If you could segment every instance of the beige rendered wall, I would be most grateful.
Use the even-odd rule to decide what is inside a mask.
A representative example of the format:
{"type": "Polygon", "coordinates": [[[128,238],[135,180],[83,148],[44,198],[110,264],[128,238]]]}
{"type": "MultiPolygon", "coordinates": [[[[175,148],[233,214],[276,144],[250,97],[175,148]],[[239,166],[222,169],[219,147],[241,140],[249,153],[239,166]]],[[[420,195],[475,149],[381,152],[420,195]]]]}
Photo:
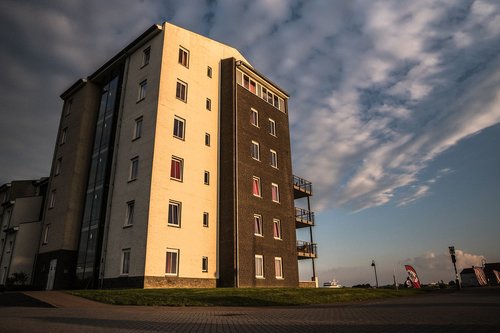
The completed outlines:
{"type": "Polygon", "coordinates": [[[120,278],[122,250],[127,248],[131,250],[129,276],[144,276],[144,268],[148,223],[148,213],[154,138],[158,96],[158,91],[163,40],[162,32],[138,46],[136,50],[129,54],[125,67],[122,91],[122,103],[118,121],[115,145],[115,158],[111,173],[111,183],[109,195],[109,212],[107,237],[104,241],[105,256],[104,278],[120,278]],[[126,216],[127,202],[135,200],[134,223],[129,227],[124,227],[126,216]],[[129,182],[130,160],[137,156],[139,160],[139,169],[137,179],[129,182]],[[142,116],[142,134],[139,139],[133,140],[135,120],[142,116]],[[139,84],[147,79],[146,96],[144,100],[138,101],[139,84]],[[143,52],[149,46],[151,51],[149,64],[142,66],[143,52]]]}
{"type": "Polygon", "coordinates": [[[159,100],[156,121],[149,213],[145,270],[145,276],[165,277],[166,255],[167,248],[179,249],[179,265],[178,276],[182,278],[209,278],[213,279],[217,277],[217,195],[218,173],[219,77],[220,60],[225,58],[234,57],[239,60],[245,60],[237,50],[165,22],[164,27],[164,44],[161,67],[161,76],[159,90],[159,100]],[[181,220],[180,227],[167,226],[169,199],[182,203],[181,220]],[[170,165],[172,156],[183,158],[184,165],[182,182],[170,180],[170,165]],[[186,120],[185,141],[173,137],[173,124],[175,115],[186,120]],[[188,83],[187,103],[176,98],[176,84],[178,79],[188,83]],[[179,46],[189,51],[189,69],[178,63],[179,46]],[[202,256],[210,258],[208,272],[201,272],[202,256]],[[203,226],[203,212],[209,212],[209,228],[203,226]],[[204,171],[210,171],[210,185],[204,185],[204,171]],[[211,143],[208,148],[204,143],[205,133],[210,133],[211,143]],[[206,110],[206,98],[211,98],[211,111],[206,110]],[[207,76],[207,65],[212,68],[212,78],[207,76]]]}

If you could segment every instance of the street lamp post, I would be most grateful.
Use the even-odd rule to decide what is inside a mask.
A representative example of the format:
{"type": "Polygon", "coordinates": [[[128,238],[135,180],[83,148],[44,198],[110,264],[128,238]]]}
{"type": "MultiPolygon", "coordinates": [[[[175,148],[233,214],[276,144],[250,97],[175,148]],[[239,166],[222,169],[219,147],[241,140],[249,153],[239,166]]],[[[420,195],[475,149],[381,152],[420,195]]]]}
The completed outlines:
{"type": "Polygon", "coordinates": [[[380,287],[379,286],[378,283],[378,279],[377,274],[375,261],[373,260],[372,259],[372,263],[371,265],[374,269],[375,276],[376,282],[376,288],[380,287]]]}
{"type": "Polygon", "coordinates": [[[461,288],[459,278],[456,266],[456,261],[455,250],[454,246],[449,246],[449,253],[450,253],[453,265],[454,265],[455,275],[456,280],[455,280],[457,288],[459,291],[461,288]]]}

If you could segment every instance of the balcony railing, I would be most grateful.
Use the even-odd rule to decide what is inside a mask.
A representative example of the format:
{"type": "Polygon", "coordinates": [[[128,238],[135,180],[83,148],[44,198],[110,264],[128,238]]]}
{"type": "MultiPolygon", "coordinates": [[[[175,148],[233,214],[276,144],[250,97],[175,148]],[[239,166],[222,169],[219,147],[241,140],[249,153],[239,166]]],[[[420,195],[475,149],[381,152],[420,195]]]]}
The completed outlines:
{"type": "Polygon", "coordinates": [[[294,195],[295,199],[301,198],[303,197],[312,195],[312,184],[311,182],[299,177],[295,175],[293,177],[294,195]]]}
{"type": "Polygon", "coordinates": [[[297,241],[297,251],[298,259],[304,259],[317,258],[317,245],[314,243],[310,243],[302,241],[297,241]]]}
{"type": "Polygon", "coordinates": [[[314,212],[301,208],[297,207],[295,207],[295,214],[296,228],[308,227],[309,226],[314,226],[314,212]]]}

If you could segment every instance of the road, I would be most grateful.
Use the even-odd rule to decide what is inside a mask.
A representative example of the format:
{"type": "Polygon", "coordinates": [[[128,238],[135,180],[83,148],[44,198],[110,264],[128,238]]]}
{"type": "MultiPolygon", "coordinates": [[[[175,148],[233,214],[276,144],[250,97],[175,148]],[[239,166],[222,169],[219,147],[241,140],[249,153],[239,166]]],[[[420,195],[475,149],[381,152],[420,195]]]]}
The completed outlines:
{"type": "Polygon", "coordinates": [[[407,332],[448,332],[459,333],[500,332],[500,287],[467,289],[457,292],[437,293],[419,296],[344,304],[298,307],[264,307],[260,308],[210,307],[205,308],[195,307],[183,308],[163,307],[114,306],[91,302],[56,292],[47,294],[40,292],[20,296],[21,300],[16,305],[16,294],[0,293],[0,332],[41,332],[45,333],[70,332],[121,332],[234,332],[238,333],[253,332],[263,333],[268,332],[315,332],[382,332],[386,333],[407,332]],[[32,305],[25,297],[35,296],[32,305]]]}

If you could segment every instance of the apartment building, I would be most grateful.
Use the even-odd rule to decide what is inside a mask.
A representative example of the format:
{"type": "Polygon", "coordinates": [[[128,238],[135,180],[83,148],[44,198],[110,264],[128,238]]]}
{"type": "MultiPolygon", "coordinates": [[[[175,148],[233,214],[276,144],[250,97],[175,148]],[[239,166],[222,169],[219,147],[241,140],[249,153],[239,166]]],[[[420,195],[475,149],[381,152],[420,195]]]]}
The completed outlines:
{"type": "Polygon", "coordinates": [[[168,23],[150,28],[86,79],[79,80],[61,95],[64,103],[53,160],[44,219],[44,230],[48,231],[48,242],[40,242],[36,268],[36,283],[40,288],[159,287],[263,287],[267,286],[296,287],[298,282],[294,179],[292,175],[287,93],[253,68],[236,49],[168,23]]]}

